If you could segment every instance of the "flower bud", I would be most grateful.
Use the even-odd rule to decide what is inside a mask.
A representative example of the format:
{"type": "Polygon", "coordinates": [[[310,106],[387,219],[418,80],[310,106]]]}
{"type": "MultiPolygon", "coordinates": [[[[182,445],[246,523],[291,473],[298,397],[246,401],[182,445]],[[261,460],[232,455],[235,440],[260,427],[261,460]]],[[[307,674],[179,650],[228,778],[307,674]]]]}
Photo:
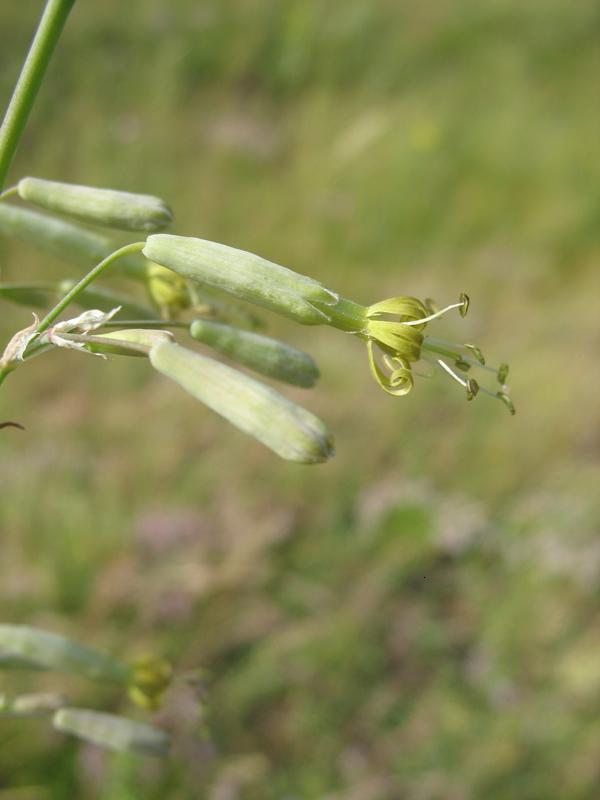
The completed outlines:
{"type": "Polygon", "coordinates": [[[151,726],[116,715],[76,708],[65,708],[56,712],[53,718],[53,725],[56,730],[73,735],[84,740],[118,752],[155,756],[165,756],[170,748],[171,738],[164,732],[151,726]]]}
{"type": "Polygon", "coordinates": [[[133,675],[128,691],[129,698],[139,707],[149,710],[155,710],[159,708],[164,694],[171,684],[173,677],[173,670],[171,664],[163,659],[147,655],[139,657],[132,663],[133,675]]]}
{"type": "Polygon", "coordinates": [[[45,692],[25,694],[16,696],[9,704],[5,700],[4,707],[0,701],[0,716],[28,717],[43,716],[55,711],[65,704],[64,698],[60,695],[56,693],[45,692]]]}
{"type": "MultiPolygon", "coordinates": [[[[62,260],[67,260],[75,264],[90,267],[98,263],[115,250],[115,244],[106,237],[71,222],[55,218],[46,214],[2,202],[0,206],[0,233],[16,238],[62,260]]],[[[131,254],[120,258],[114,268],[122,270],[131,277],[145,279],[147,269],[142,259],[131,254]]]]}
{"type": "Polygon", "coordinates": [[[188,308],[190,304],[190,296],[186,281],[171,270],[158,264],[148,263],[147,269],[148,281],[148,290],[152,300],[165,317],[170,318],[176,316],[180,310],[188,308]]]}
{"type": "Polygon", "coordinates": [[[147,357],[152,347],[160,341],[173,341],[173,336],[169,331],[157,329],[124,329],[87,337],[86,349],[93,353],[138,356],[147,357]]]}
{"type": "Polygon", "coordinates": [[[319,377],[319,370],[313,359],[307,354],[278,340],[223,324],[198,318],[190,325],[190,333],[193,338],[211,347],[235,361],[266,376],[291,384],[307,388],[313,386],[319,377]]]}
{"type": "Polygon", "coordinates": [[[26,626],[2,624],[0,628],[0,652],[2,659],[7,658],[9,664],[14,659],[17,664],[29,665],[34,668],[60,671],[80,675],[89,679],[114,683],[126,684],[130,677],[131,669],[128,665],[119,662],[100,652],[74,642],[62,636],[26,626]]]}
{"type": "Polygon", "coordinates": [[[148,232],[160,230],[171,224],[173,218],[171,211],[162,199],[149,195],[133,193],[26,177],[20,180],[17,187],[19,196],[24,200],[48,210],[61,213],[86,222],[123,230],[148,232]]]}
{"type": "Polygon", "coordinates": [[[257,439],[285,459],[302,463],[316,463],[325,461],[333,454],[332,437],[324,423],[312,413],[293,403],[272,389],[226,365],[174,344],[161,342],[153,347],[150,353],[150,360],[155,369],[176,382],[192,395],[240,429],[257,439]]]}
{"type": "Polygon", "coordinates": [[[328,307],[336,304],[340,297],[320,283],[251,253],[202,239],[164,234],[148,236],[143,253],[149,260],[162,265],[185,277],[218,289],[283,315],[303,324],[326,324],[330,322],[327,312],[328,307]]]}

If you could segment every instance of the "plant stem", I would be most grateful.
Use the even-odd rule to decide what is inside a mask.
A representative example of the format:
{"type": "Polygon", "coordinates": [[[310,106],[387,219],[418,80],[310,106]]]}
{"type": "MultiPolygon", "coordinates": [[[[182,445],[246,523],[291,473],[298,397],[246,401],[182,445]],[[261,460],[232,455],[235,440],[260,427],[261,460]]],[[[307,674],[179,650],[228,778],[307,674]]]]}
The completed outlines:
{"type": "Polygon", "coordinates": [[[104,323],[100,326],[102,329],[109,328],[136,328],[140,329],[171,328],[189,328],[192,321],[182,321],[158,319],[148,320],[122,320],[116,319],[104,323]]]}
{"type": "Polygon", "coordinates": [[[4,368],[0,368],[0,385],[4,381],[7,376],[12,370],[6,367],[4,368]]]}
{"type": "Polygon", "coordinates": [[[4,118],[0,132],[0,192],[4,186],[14,155],[53,52],[75,0],[47,0],[46,5],[4,118]]]}
{"type": "Polygon", "coordinates": [[[44,332],[81,291],[91,283],[108,267],[119,258],[130,253],[139,252],[145,247],[145,242],[136,242],[120,248],[109,255],[98,264],[75,285],[44,318],[40,323],[37,329],[38,334],[44,332]]]}
{"type": "Polygon", "coordinates": [[[18,186],[13,186],[1,193],[0,194],[0,201],[4,200],[17,195],[18,193],[18,186]]]}

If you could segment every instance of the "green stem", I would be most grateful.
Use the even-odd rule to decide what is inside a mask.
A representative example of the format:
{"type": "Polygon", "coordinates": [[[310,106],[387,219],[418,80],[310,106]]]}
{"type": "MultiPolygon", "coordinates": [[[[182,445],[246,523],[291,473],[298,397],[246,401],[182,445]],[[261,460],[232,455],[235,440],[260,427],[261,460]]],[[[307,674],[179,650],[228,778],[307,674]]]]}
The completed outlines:
{"type": "MultiPolygon", "coordinates": [[[[48,329],[52,323],[72,301],[75,297],[91,283],[108,267],[119,258],[130,253],[141,251],[145,245],[145,242],[137,242],[125,246],[112,253],[96,266],[76,284],[46,316],[40,323],[37,330],[38,335],[48,329]]],[[[25,354],[24,361],[30,358],[46,349],[45,345],[36,345],[34,342],[25,354]]],[[[0,368],[0,385],[4,381],[8,374],[16,368],[15,364],[0,368]]]]}
{"type": "Polygon", "coordinates": [[[4,200],[17,195],[18,193],[18,186],[13,186],[1,193],[0,194],[0,201],[4,200]]]}
{"type": "Polygon", "coordinates": [[[44,332],[73,300],[75,297],[91,283],[107,268],[115,261],[121,257],[134,252],[140,252],[145,246],[145,242],[136,242],[120,248],[109,255],[104,259],[80,280],[43,319],[40,323],[37,329],[38,334],[44,332]]]}
{"type": "Polygon", "coordinates": [[[175,328],[190,328],[191,322],[157,319],[154,320],[111,320],[101,325],[101,329],[110,328],[134,328],[138,329],[175,328]]]}
{"type": "Polygon", "coordinates": [[[47,0],[46,5],[4,118],[0,132],[0,192],[4,186],[9,169],[32,107],[42,82],[51,57],[75,0],[47,0]]]}

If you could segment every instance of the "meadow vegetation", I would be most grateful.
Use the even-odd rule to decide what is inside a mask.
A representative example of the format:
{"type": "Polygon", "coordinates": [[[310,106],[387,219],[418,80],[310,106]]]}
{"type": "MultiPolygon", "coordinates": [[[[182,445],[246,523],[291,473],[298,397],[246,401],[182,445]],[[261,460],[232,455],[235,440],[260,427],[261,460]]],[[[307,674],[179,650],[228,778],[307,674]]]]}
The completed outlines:
{"type": "MultiPolygon", "coordinates": [[[[328,422],[336,437],[336,458],[312,468],[282,462],[132,358],[100,364],[74,353],[55,353],[14,374],[1,388],[1,416],[26,426],[0,432],[1,620],[61,632],[126,658],[146,652],[167,657],[194,681],[174,686],[154,719],[175,735],[175,754],[165,763],[117,757],[61,736],[37,720],[1,720],[0,800],[204,798],[208,800],[551,800],[595,800],[600,786],[600,494],[600,380],[597,369],[600,236],[599,75],[600,10],[592,0],[480,1],[292,0],[134,0],[128,3],[79,1],[69,20],[12,172],[155,194],[170,200],[179,232],[242,247],[323,281],[365,304],[400,293],[452,303],[462,290],[472,297],[469,317],[444,322],[453,339],[471,341],[509,361],[516,417],[481,397],[466,405],[463,392],[440,376],[420,379],[406,399],[386,397],[370,379],[363,345],[328,329],[290,326],[268,313],[268,330],[315,355],[323,376],[315,389],[285,391],[328,422]]],[[[0,100],[7,100],[37,17],[38,2],[0,5],[0,100]]],[[[72,268],[1,236],[1,280],[75,278],[72,268]]],[[[78,704],[136,715],[123,696],[85,683],[5,673],[3,686],[65,690],[78,704]]],[[[1,305],[0,340],[31,321],[22,307],[1,305]]]]}

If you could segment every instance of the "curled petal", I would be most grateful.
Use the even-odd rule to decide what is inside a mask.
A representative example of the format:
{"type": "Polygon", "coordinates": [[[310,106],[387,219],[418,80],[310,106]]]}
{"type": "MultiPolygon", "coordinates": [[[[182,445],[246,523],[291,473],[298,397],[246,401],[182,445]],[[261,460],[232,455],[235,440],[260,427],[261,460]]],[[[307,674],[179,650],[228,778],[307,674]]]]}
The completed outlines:
{"type": "Polygon", "coordinates": [[[413,378],[411,369],[408,361],[393,355],[384,355],[384,361],[390,371],[388,375],[377,361],[374,351],[374,342],[368,339],[367,344],[369,363],[372,374],[379,386],[390,395],[398,397],[403,396],[409,393],[413,387],[413,378]]]}

